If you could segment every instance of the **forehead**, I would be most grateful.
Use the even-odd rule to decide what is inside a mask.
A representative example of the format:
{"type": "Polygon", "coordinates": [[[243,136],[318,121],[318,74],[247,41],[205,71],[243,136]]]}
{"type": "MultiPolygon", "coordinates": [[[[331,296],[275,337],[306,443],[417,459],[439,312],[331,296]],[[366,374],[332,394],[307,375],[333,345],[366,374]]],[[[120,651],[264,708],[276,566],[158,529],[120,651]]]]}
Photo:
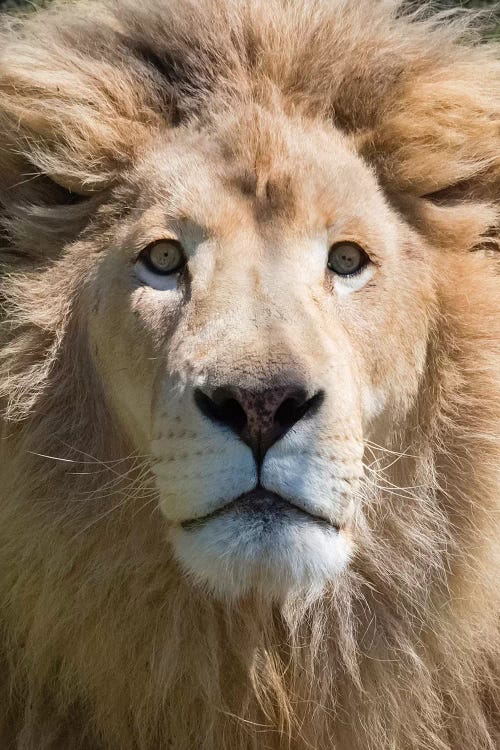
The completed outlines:
{"type": "Polygon", "coordinates": [[[340,223],[375,220],[386,205],[374,175],[342,135],[327,123],[303,121],[254,111],[194,132],[181,128],[155,140],[145,153],[136,173],[140,188],[139,202],[145,208],[155,206],[172,219],[189,219],[209,230],[217,233],[231,225],[250,221],[268,226],[284,224],[304,232],[327,228],[340,223]]]}

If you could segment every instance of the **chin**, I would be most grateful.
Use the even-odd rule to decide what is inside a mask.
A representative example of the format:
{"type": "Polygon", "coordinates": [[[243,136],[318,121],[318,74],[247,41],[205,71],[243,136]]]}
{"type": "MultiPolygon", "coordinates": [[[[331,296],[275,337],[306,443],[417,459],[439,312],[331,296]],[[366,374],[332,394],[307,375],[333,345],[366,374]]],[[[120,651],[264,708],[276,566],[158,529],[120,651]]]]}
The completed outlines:
{"type": "Polygon", "coordinates": [[[170,529],[170,538],[176,558],[191,581],[222,600],[236,600],[252,593],[266,600],[279,603],[296,598],[303,598],[312,601],[320,597],[327,587],[348,564],[351,552],[350,537],[341,529],[294,506],[271,493],[261,493],[257,498],[253,492],[251,497],[240,498],[206,517],[185,522],[170,529]]]}

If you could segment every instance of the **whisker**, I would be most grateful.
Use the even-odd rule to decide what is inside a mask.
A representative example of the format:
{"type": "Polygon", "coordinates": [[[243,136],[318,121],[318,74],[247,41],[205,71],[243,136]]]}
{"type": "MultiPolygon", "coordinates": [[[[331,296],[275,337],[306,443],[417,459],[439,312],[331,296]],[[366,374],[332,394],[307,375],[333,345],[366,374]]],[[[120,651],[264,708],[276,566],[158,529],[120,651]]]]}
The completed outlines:
{"type": "Polygon", "coordinates": [[[409,448],[402,451],[397,451],[389,449],[383,446],[381,446],[369,440],[365,440],[365,445],[370,449],[375,449],[385,453],[402,457],[406,456],[410,458],[417,459],[419,458],[419,456],[408,453],[409,448]]]}

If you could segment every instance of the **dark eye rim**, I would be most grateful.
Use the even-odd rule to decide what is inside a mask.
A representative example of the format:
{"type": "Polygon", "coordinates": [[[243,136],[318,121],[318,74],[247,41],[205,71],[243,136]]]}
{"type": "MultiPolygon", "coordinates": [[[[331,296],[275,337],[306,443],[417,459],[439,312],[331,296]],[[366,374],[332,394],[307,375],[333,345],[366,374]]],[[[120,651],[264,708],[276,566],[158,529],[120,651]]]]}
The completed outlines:
{"type": "Polygon", "coordinates": [[[164,238],[155,241],[146,246],[139,254],[136,262],[139,261],[149,270],[156,275],[161,276],[169,276],[179,272],[183,269],[187,261],[183,246],[180,241],[169,238],[164,238]],[[174,245],[178,248],[180,255],[180,262],[173,268],[167,271],[160,270],[152,263],[150,255],[152,249],[159,244],[165,242],[174,245]]]}
{"type": "Polygon", "coordinates": [[[348,240],[341,240],[334,243],[329,247],[327,265],[328,270],[332,273],[343,278],[355,277],[357,275],[370,263],[370,257],[360,244],[354,241],[348,240]],[[356,270],[348,273],[342,273],[330,267],[330,255],[333,250],[344,245],[349,245],[354,247],[361,253],[362,263],[356,270]]]}

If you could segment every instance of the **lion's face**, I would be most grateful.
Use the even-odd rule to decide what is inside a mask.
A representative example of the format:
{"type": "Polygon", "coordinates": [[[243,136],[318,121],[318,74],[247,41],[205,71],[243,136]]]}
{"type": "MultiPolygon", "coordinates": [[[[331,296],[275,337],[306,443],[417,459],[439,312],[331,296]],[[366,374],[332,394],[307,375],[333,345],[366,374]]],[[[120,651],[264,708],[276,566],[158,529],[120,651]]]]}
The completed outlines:
{"type": "Polygon", "coordinates": [[[295,123],[282,116],[264,119],[258,112],[248,112],[233,122],[216,124],[210,132],[179,131],[147,150],[123,189],[128,209],[99,260],[92,286],[94,301],[90,330],[97,366],[118,419],[140,454],[150,455],[173,550],[186,571],[219,594],[237,597],[252,589],[274,599],[296,592],[316,593],[347,564],[357,544],[352,522],[363,497],[365,439],[376,440],[387,421],[400,418],[411,406],[425,358],[428,307],[431,300],[430,259],[385,200],[370,169],[329,125],[295,123]]]}

